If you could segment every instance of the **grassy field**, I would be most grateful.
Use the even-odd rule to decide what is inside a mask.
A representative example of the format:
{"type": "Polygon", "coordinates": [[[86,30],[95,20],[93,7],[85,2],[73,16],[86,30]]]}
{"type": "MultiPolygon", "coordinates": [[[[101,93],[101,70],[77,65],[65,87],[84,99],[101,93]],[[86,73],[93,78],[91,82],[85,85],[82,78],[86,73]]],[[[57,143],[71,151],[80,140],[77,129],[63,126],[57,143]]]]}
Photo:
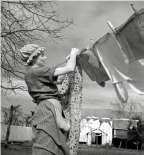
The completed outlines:
{"type": "MultiPolygon", "coordinates": [[[[78,155],[143,155],[144,153],[144,151],[131,150],[125,149],[111,148],[107,148],[97,147],[95,146],[89,147],[85,145],[80,145],[79,148],[78,155]]],[[[9,148],[5,148],[3,143],[1,146],[1,155],[31,155],[31,144],[29,145],[28,143],[23,145],[16,144],[12,144],[7,147],[9,148]]]]}

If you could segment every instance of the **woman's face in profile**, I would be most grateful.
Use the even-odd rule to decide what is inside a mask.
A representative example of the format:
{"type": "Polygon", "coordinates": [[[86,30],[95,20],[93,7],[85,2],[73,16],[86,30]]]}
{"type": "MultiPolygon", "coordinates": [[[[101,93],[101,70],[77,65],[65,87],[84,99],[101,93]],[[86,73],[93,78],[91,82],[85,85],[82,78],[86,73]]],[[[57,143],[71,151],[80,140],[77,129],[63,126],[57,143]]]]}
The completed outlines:
{"type": "Polygon", "coordinates": [[[36,63],[38,66],[44,66],[46,64],[47,60],[47,56],[43,53],[41,53],[38,57],[36,63]]]}

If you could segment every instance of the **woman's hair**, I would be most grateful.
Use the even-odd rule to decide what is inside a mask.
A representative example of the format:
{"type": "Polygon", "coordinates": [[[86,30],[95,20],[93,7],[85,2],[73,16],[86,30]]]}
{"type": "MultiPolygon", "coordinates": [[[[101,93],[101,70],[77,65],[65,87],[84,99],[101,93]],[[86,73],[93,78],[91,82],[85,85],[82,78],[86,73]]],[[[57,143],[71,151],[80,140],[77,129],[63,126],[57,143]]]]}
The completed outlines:
{"type": "Polygon", "coordinates": [[[28,67],[29,66],[33,66],[36,62],[38,58],[38,57],[40,54],[40,53],[34,56],[33,57],[29,62],[27,62],[28,67]]]}
{"type": "Polygon", "coordinates": [[[21,55],[21,57],[22,61],[26,63],[26,65],[30,66],[34,65],[37,59],[40,54],[44,53],[45,49],[44,47],[41,47],[35,44],[28,44],[26,45],[20,49],[21,55]]]}

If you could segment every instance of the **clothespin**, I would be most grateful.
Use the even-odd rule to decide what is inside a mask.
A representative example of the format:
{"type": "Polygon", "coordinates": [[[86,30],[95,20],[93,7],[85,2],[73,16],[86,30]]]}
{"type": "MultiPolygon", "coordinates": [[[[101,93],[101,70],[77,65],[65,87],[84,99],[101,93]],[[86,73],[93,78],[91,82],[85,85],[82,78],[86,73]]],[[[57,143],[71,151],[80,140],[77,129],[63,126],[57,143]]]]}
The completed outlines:
{"type": "Polygon", "coordinates": [[[114,34],[116,32],[115,28],[110,21],[107,21],[107,23],[109,27],[112,31],[114,34]]]}
{"type": "Polygon", "coordinates": [[[129,4],[131,5],[131,7],[135,14],[137,13],[137,10],[135,8],[133,3],[129,4]]]}
{"type": "Polygon", "coordinates": [[[91,50],[95,41],[94,38],[90,38],[92,39],[89,39],[88,43],[89,41],[89,43],[86,47],[87,50],[91,50]]]}
{"type": "MultiPolygon", "coordinates": [[[[81,54],[86,51],[89,50],[91,50],[91,43],[89,43],[86,47],[81,49],[81,54]]],[[[91,42],[91,39],[90,40],[91,42]]]]}

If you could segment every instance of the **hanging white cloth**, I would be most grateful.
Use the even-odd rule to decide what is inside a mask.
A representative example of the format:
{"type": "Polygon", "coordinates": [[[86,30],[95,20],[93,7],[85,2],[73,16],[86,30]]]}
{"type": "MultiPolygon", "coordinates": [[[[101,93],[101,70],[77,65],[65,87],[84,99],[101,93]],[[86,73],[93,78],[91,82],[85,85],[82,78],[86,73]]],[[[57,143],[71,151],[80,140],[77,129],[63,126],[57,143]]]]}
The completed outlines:
{"type": "Polygon", "coordinates": [[[94,47],[94,53],[95,51],[98,55],[100,59],[100,60],[104,67],[108,75],[112,82],[113,83],[117,83],[127,81],[128,83],[135,92],[140,94],[144,94],[144,68],[143,64],[138,61],[136,61],[129,63],[128,62],[124,53],[121,49],[116,39],[112,34],[108,33],[95,43],[94,47]]]}

